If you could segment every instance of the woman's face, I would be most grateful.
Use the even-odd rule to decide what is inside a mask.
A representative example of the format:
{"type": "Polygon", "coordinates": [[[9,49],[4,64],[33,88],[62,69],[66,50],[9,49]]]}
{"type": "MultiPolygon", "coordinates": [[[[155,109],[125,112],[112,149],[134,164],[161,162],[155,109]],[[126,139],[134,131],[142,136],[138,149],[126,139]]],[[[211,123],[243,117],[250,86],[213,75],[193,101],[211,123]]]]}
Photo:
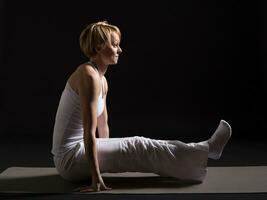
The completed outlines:
{"type": "Polygon", "coordinates": [[[119,56],[119,55],[122,51],[122,50],[119,45],[120,45],[120,38],[118,34],[114,32],[110,34],[110,40],[106,42],[106,43],[102,49],[98,52],[105,65],[116,64],[117,64],[119,56]]]}

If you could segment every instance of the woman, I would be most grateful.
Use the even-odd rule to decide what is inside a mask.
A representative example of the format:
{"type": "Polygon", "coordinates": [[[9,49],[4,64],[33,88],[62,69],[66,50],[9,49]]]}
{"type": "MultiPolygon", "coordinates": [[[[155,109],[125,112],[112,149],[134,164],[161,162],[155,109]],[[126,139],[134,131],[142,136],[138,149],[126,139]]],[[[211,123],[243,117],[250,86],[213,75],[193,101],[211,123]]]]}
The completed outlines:
{"type": "Polygon", "coordinates": [[[197,143],[192,143],[186,144],[177,140],[157,140],[141,137],[113,138],[109,138],[108,114],[106,104],[106,98],[108,90],[108,84],[105,75],[109,65],[117,64],[119,56],[123,50],[120,47],[121,34],[119,28],[104,21],[88,25],[82,32],[80,36],[80,47],[84,54],[88,57],[90,61],[79,66],[69,78],[60,99],[55,121],[53,137],[53,144],[52,151],[56,168],[61,176],[66,179],[72,181],[76,181],[91,178],[92,182],[90,186],[81,189],[81,192],[97,191],[111,189],[106,187],[101,176],[101,172],[119,172],[134,171],[155,173],[164,176],[169,176],[178,178],[182,180],[190,180],[201,181],[205,178],[207,162],[208,158],[218,159],[231,135],[231,128],[228,123],[222,120],[215,132],[209,140],[197,143]]]}

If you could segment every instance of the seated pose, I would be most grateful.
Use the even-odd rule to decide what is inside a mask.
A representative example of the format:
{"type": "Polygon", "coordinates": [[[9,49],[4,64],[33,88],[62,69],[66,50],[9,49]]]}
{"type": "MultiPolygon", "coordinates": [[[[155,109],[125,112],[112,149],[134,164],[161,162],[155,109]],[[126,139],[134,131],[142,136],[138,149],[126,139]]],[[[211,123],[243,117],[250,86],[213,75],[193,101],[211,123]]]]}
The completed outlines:
{"type": "Polygon", "coordinates": [[[119,56],[122,51],[120,44],[121,34],[119,28],[104,21],[89,24],[81,33],[80,38],[80,46],[82,51],[89,59],[89,61],[79,66],[70,76],[66,84],[61,96],[55,119],[52,152],[55,166],[59,173],[64,179],[72,181],[91,180],[91,184],[79,190],[83,192],[98,191],[110,189],[106,187],[100,173],[108,172],[112,173],[123,172],[142,172],[153,173],[163,176],[175,177],[181,180],[203,181],[207,172],[207,162],[208,158],[219,159],[225,146],[231,135],[231,127],[226,121],[221,120],[214,134],[206,141],[195,143],[186,143],[176,140],[157,140],[139,136],[120,138],[109,138],[108,114],[106,104],[106,98],[108,90],[108,84],[105,75],[109,65],[117,64],[119,56]]]}

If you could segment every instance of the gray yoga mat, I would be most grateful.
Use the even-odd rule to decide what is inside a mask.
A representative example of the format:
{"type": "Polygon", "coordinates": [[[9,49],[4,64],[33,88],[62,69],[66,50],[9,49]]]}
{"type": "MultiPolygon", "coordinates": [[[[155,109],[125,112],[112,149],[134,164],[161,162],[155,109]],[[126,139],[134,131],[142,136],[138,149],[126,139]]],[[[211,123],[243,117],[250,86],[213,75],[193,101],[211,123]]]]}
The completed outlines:
{"type": "MultiPolygon", "coordinates": [[[[247,166],[245,167],[209,167],[207,176],[204,182],[199,184],[193,183],[183,183],[174,178],[160,177],[154,174],[146,173],[108,173],[102,174],[106,185],[112,187],[112,190],[107,191],[103,191],[100,193],[109,193],[117,194],[121,193],[128,194],[140,194],[181,193],[267,193],[267,166],[247,166]]],[[[62,179],[54,168],[17,167],[11,167],[0,173],[0,193],[72,193],[77,188],[86,183],[79,183],[73,184],[62,179]]]]}

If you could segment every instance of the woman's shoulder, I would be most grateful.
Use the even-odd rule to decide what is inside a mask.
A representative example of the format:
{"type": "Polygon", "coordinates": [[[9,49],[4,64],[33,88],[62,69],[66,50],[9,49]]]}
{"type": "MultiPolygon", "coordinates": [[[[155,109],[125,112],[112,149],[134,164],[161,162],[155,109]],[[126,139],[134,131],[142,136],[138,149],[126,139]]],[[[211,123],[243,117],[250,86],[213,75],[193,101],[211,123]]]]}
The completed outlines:
{"type": "Polygon", "coordinates": [[[78,91],[78,88],[81,87],[81,80],[85,80],[87,79],[92,81],[95,82],[97,81],[97,74],[94,69],[90,64],[85,63],[80,65],[76,68],[76,69],[74,73],[69,77],[68,82],[72,87],[75,91],[78,91]]]}
{"type": "Polygon", "coordinates": [[[96,69],[89,63],[84,63],[80,65],[79,65],[77,70],[80,75],[80,76],[84,76],[89,77],[96,78],[98,74],[97,73],[96,69]]]}

